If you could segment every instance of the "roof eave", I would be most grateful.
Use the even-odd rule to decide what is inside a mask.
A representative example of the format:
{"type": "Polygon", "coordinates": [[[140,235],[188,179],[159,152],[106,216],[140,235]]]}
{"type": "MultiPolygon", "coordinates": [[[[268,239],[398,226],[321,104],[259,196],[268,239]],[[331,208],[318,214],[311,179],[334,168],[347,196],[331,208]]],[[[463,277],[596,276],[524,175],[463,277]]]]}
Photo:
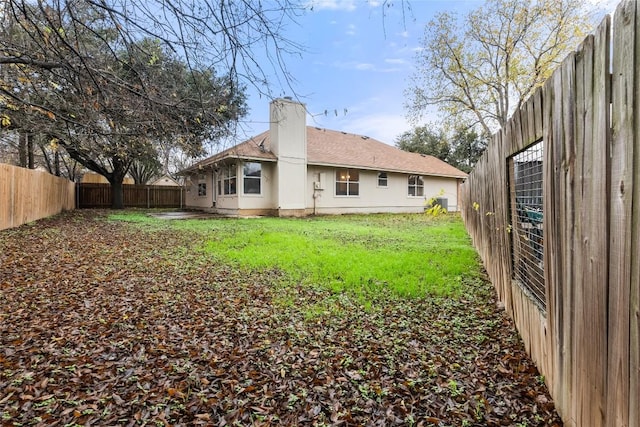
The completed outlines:
{"type": "Polygon", "coordinates": [[[264,162],[269,162],[273,163],[278,160],[274,158],[253,156],[233,154],[231,153],[227,153],[219,157],[214,156],[214,157],[204,160],[190,167],[178,172],[178,175],[186,175],[192,172],[200,171],[225,160],[230,159],[244,160],[264,162]]]}
{"type": "Polygon", "coordinates": [[[349,164],[345,164],[322,162],[307,162],[308,165],[328,167],[353,168],[364,170],[390,172],[394,173],[409,174],[418,174],[424,176],[433,176],[451,178],[465,179],[468,176],[464,175],[451,174],[433,173],[427,173],[423,171],[395,169],[385,168],[384,167],[380,168],[357,165],[349,164]]]}

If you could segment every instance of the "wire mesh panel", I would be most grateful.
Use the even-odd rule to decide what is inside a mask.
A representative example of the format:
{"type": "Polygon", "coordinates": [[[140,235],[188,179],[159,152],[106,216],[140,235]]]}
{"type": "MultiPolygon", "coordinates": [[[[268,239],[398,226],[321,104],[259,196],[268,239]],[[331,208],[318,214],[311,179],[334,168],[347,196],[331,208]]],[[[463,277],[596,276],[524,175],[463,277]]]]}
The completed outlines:
{"type": "Polygon", "coordinates": [[[510,158],[510,181],[509,185],[512,211],[512,220],[513,268],[514,278],[523,286],[538,305],[544,310],[546,309],[543,252],[544,237],[543,222],[543,141],[539,141],[524,151],[510,158]]]}

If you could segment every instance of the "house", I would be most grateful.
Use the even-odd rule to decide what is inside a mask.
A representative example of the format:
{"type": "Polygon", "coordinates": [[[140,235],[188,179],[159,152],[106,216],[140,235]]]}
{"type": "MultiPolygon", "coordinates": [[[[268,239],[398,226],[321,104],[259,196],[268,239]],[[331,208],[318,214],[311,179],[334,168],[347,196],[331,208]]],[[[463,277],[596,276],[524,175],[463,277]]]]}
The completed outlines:
{"type": "Polygon", "coordinates": [[[174,186],[179,187],[181,183],[179,183],[169,175],[165,174],[149,183],[149,185],[158,186],[174,186]]]}
{"type": "Polygon", "coordinates": [[[195,164],[182,172],[186,177],[186,206],[222,214],[243,216],[254,215],[298,216],[315,214],[371,213],[388,212],[423,212],[428,199],[439,196],[450,210],[458,210],[459,187],[466,174],[437,158],[403,151],[369,137],[307,126],[305,105],[287,98],[273,100],[270,105],[270,129],[242,143],[195,164]]]}

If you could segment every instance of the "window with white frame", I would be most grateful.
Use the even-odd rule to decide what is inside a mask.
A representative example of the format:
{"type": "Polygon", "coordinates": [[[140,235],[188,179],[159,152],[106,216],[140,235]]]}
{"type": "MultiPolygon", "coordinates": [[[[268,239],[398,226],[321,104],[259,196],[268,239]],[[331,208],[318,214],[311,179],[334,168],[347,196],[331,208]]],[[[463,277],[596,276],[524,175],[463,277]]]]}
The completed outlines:
{"type": "Polygon", "coordinates": [[[355,169],[337,169],[336,172],[336,196],[359,196],[359,171],[355,169]]]}
{"type": "Polygon", "coordinates": [[[237,187],[236,180],[236,164],[230,164],[222,167],[218,175],[218,194],[223,195],[235,195],[237,191],[236,188],[237,187]]]}
{"type": "Polygon", "coordinates": [[[261,163],[255,162],[245,162],[243,168],[243,188],[244,194],[261,194],[261,163]]]}
{"type": "Polygon", "coordinates": [[[387,187],[388,185],[388,177],[387,172],[378,172],[378,187],[387,187]]]}
{"type": "Polygon", "coordinates": [[[411,197],[424,197],[424,184],[423,177],[418,175],[410,175],[408,179],[408,195],[411,197]]]}

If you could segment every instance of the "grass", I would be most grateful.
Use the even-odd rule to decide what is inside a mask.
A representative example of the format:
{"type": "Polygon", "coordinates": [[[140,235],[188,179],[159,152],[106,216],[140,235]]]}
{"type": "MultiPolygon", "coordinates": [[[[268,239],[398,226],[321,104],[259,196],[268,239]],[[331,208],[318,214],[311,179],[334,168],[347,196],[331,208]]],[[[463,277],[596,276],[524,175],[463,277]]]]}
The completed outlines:
{"type": "Polygon", "coordinates": [[[441,425],[561,425],[543,381],[533,365],[504,310],[497,306],[493,287],[478,273],[479,265],[457,216],[433,219],[424,215],[384,215],[278,219],[167,221],[149,217],[145,211],[74,210],[0,233],[0,348],[6,349],[0,358],[0,389],[7,392],[0,402],[2,425],[118,425],[129,421],[147,425],[225,424],[230,425],[369,425],[373,420],[382,425],[436,424],[441,425]],[[419,297],[426,292],[445,297],[419,297]]]}
{"type": "Polygon", "coordinates": [[[421,297],[427,295],[455,296],[461,291],[462,281],[479,273],[479,264],[459,215],[446,215],[435,218],[427,215],[358,215],[317,217],[301,219],[267,218],[191,220],[165,222],[134,210],[111,215],[109,219],[133,222],[152,227],[170,227],[195,233],[203,239],[202,249],[207,255],[221,262],[248,269],[276,269],[284,272],[290,281],[306,285],[327,287],[336,292],[352,292],[365,298],[378,296],[384,289],[400,297],[421,297]]]}

